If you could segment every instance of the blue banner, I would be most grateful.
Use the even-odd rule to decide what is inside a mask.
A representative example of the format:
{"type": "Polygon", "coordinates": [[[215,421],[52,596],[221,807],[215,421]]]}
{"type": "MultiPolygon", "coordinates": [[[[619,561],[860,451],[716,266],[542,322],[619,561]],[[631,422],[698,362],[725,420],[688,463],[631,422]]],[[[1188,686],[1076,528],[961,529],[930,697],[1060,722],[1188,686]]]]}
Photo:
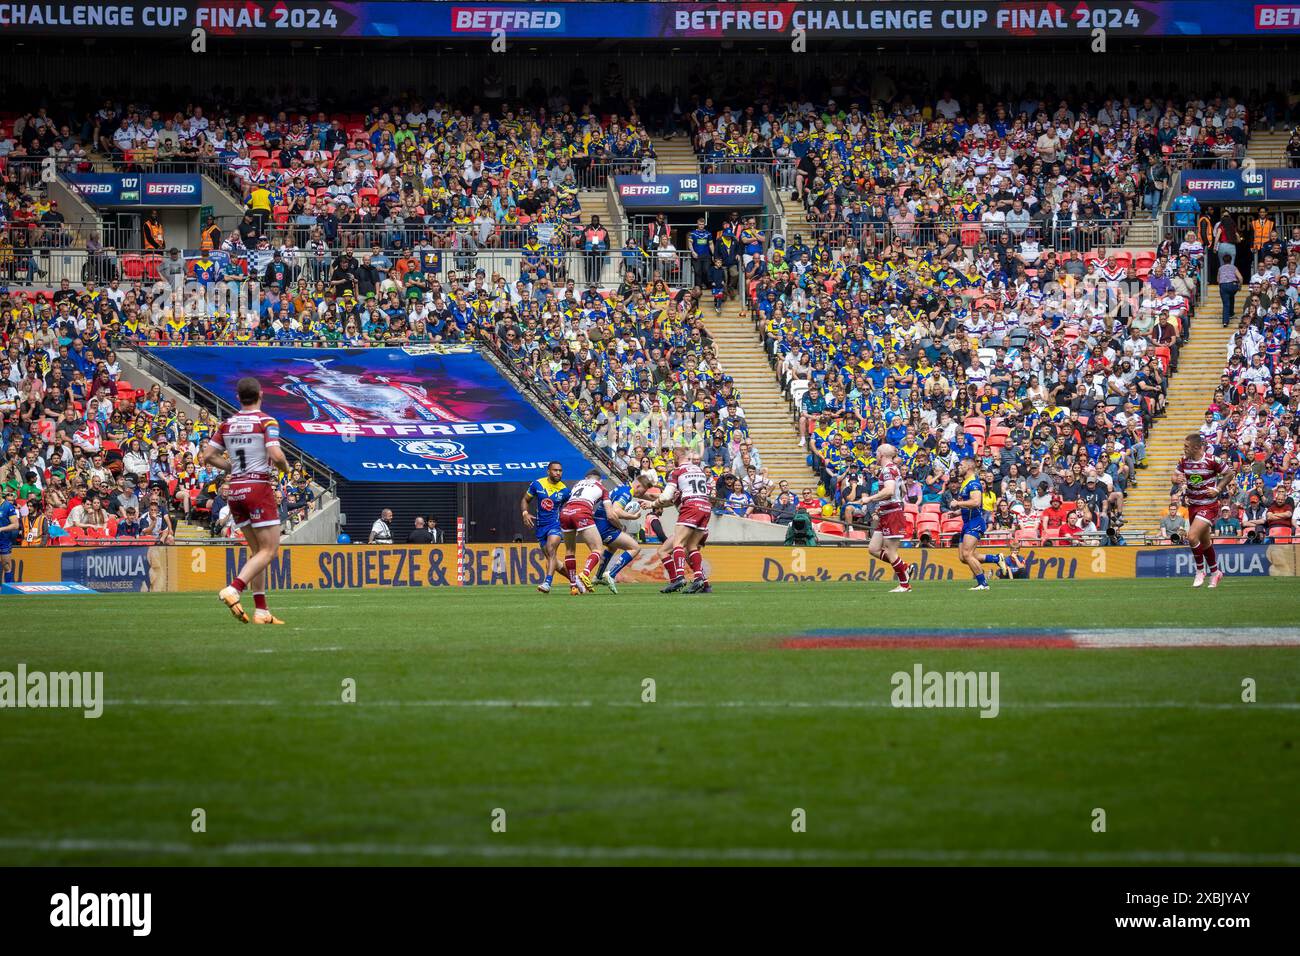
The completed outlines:
{"type": "Polygon", "coordinates": [[[570,480],[591,468],[585,457],[471,346],[364,349],[331,349],[236,346],[193,346],[148,349],[150,354],[224,400],[235,403],[235,383],[245,375],[259,379],[263,389],[262,409],[280,421],[282,438],[348,480],[382,482],[525,482],[537,478],[551,460],[559,460],[570,480]]]}
{"type": "Polygon", "coordinates": [[[638,176],[615,176],[616,191],[625,208],[663,208],[689,206],[710,207],[758,207],[763,205],[763,177],[755,174],[664,174],[645,178],[638,176]]]}
{"type": "Polygon", "coordinates": [[[93,205],[106,207],[123,206],[198,206],[202,204],[202,182],[200,176],[188,174],[76,173],[65,176],[70,186],[84,199],[93,205]]]}
{"type": "Polygon", "coordinates": [[[539,2],[415,2],[323,0],[221,0],[119,0],[115,2],[0,2],[0,35],[189,37],[195,28],[219,38],[318,39],[334,37],[488,39],[498,34],[531,39],[662,39],[713,43],[720,39],[788,40],[796,30],[814,37],[877,39],[914,38],[1090,39],[1092,30],[1102,29],[1112,36],[1278,36],[1300,32],[1300,8],[1294,3],[1224,3],[1219,0],[1013,0],[873,0],[869,2],[539,2]]]}
{"type": "Polygon", "coordinates": [[[117,547],[85,548],[61,554],[61,576],[63,580],[78,583],[99,592],[144,592],[150,590],[150,547],[129,545],[117,547]]]}
{"type": "MultiPolygon", "coordinates": [[[[1164,548],[1139,551],[1135,556],[1135,577],[1140,578],[1190,577],[1194,573],[1193,559],[1189,548],[1164,548]]],[[[1216,554],[1220,568],[1227,576],[1268,576],[1270,571],[1269,545],[1216,545],[1216,554]]]]}

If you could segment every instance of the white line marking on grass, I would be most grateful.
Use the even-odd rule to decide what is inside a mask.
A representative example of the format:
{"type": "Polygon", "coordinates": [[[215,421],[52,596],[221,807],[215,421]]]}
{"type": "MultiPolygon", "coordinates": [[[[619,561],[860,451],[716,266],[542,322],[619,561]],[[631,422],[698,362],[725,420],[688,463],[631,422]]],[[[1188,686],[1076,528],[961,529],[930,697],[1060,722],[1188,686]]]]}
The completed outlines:
{"type": "Polygon", "coordinates": [[[1232,627],[1228,628],[1134,628],[1072,631],[1068,634],[1081,648],[1200,647],[1300,646],[1300,628],[1260,628],[1232,627]]]}
{"type": "Polygon", "coordinates": [[[634,860],[771,862],[775,863],[820,862],[865,863],[877,862],[988,863],[1090,863],[1262,865],[1299,865],[1300,853],[1231,853],[1207,851],[1089,851],[1012,849],[954,850],[911,848],[885,848],[868,850],[762,847],[579,846],[567,845],[491,845],[264,842],[246,842],[213,846],[176,842],[131,840],[0,838],[0,850],[34,850],[42,852],[139,853],[163,855],[241,857],[271,856],[316,857],[347,856],[503,859],[535,859],[553,861],[629,861],[634,860]]]}
{"type": "MultiPolygon", "coordinates": [[[[336,700],[298,701],[289,700],[177,699],[132,698],[106,701],[104,706],[175,707],[238,706],[420,708],[551,709],[587,709],[601,707],[643,709],[644,705],[637,701],[545,700],[463,699],[364,700],[346,704],[336,700]]],[[[1300,710],[1300,702],[1262,702],[1252,703],[1181,701],[1099,701],[1042,701],[1002,702],[1003,709],[1050,710],[1092,709],[1103,710],[1300,710]]],[[[655,706],[671,709],[765,710],[872,709],[897,709],[888,701],[853,700],[797,701],[732,701],[662,701],[655,706]]]]}

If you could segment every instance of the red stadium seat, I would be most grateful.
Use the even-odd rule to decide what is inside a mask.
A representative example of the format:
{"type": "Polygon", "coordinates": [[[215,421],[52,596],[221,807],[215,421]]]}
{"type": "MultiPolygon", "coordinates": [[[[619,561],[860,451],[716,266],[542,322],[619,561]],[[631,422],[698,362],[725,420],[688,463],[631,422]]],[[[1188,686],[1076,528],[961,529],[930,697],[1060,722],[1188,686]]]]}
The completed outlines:
{"type": "Polygon", "coordinates": [[[851,540],[867,540],[868,536],[867,532],[862,530],[848,529],[847,538],[851,540]]]}
{"type": "Polygon", "coordinates": [[[982,416],[968,416],[963,423],[963,431],[969,433],[977,433],[982,434],[986,432],[987,428],[987,424],[982,416]]]}
{"type": "Polygon", "coordinates": [[[1133,265],[1133,255],[1129,252],[1119,252],[1115,254],[1116,266],[1131,269],[1133,265]]]}
{"type": "Polygon", "coordinates": [[[946,537],[962,532],[963,522],[960,515],[954,514],[952,515],[946,515],[942,520],[941,528],[942,534],[946,537]]]}
{"type": "Polygon", "coordinates": [[[1015,533],[1015,540],[1019,542],[1023,545],[1036,545],[1039,539],[1039,531],[1035,528],[1020,528],[1015,533]]]}
{"type": "Polygon", "coordinates": [[[131,254],[121,255],[120,261],[123,274],[127,280],[132,280],[141,279],[144,274],[144,261],[142,256],[131,254]]]}
{"type": "Polygon", "coordinates": [[[941,508],[939,503],[924,503],[920,505],[919,512],[922,518],[928,516],[932,516],[937,520],[941,515],[941,508]]]}
{"type": "Polygon", "coordinates": [[[765,523],[772,523],[773,521],[771,515],[761,512],[755,512],[748,516],[752,520],[765,523]]]}
{"type": "Polygon", "coordinates": [[[836,521],[823,521],[818,528],[819,533],[834,537],[845,537],[845,527],[836,521]]]}

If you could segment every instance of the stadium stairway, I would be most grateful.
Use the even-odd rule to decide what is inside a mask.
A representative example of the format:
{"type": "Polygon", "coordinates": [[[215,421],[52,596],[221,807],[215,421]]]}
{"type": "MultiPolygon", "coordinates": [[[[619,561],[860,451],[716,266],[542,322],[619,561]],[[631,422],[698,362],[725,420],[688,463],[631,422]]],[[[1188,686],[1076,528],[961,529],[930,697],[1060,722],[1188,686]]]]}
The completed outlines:
{"type": "Polygon", "coordinates": [[[763,466],[774,485],[784,478],[796,493],[807,487],[816,487],[817,478],[806,462],[806,450],[800,448],[797,428],[789,402],[782,391],[762,345],[762,341],[739,301],[733,300],[725,304],[720,317],[706,307],[705,323],[723,370],[732,376],[739,391],[750,434],[760,455],[763,466]]]}
{"type": "Polygon", "coordinates": [[[1285,131],[1274,132],[1263,130],[1256,130],[1251,133],[1246,158],[1254,160],[1259,169],[1287,167],[1288,163],[1286,152],[1286,146],[1289,140],[1289,132],[1285,131]]]}
{"type": "Polygon", "coordinates": [[[658,136],[652,140],[656,156],[656,173],[677,174],[699,173],[699,163],[688,137],[678,136],[670,140],[658,136]]]}
{"type": "Polygon", "coordinates": [[[1143,535],[1156,533],[1162,516],[1166,513],[1171,487],[1169,477],[1181,456],[1184,437],[1200,428],[1226,362],[1228,340],[1235,329],[1222,327],[1219,320],[1217,295],[1212,292],[1200,306],[1193,322],[1191,339],[1183,345],[1179,355],[1179,369],[1171,376],[1167,398],[1167,413],[1152,429],[1147,449],[1147,468],[1139,474],[1139,486],[1129,494],[1125,506],[1125,536],[1131,542],[1140,541],[1143,535]]]}

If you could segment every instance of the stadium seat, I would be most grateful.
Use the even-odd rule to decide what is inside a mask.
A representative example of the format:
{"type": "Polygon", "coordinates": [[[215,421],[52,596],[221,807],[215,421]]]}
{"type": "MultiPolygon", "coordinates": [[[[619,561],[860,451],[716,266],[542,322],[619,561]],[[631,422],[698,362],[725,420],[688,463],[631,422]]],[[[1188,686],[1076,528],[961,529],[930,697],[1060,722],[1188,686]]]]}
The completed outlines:
{"type": "Polygon", "coordinates": [[[772,516],[766,513],[760,512],[755,512],[748,516],[751,520],[763,523],[772,523],[773,521],[772,516]]]}
{"type": "Polygon", "coordinates": [[[941,516],[941,508],[939,504],[931,502],[920,504],[919,513],[921,517],[931,516],[937,519],[941,516]]]}
{"type": "Polygon", "coordinates": [[[120,263],[124,277],[128,280],[138,280],[143,278],[145,268],[143,256],[132,254],[127,254],[120,257],[120,263]]]}
{"type": "Polygon", "coordinates": [[[1131,270],[1133,263],[1133,256],[1131,252],[1118,252],[1115,255],[1116,266],[1131,270]]]}
{"type": "Polygon", "coordinates": [[[1039,533],[1037,528],[1020,528],[1015,533],[1015,540],[1019,542],[1023,545],[1036,545],[1039,540],[1039,533]]]}
{"type": "Polygon", "coordinates": [[[863,530],[849,529],[847,533],[847,538],[851,540],[867,540],[868,536],[867,532],[863,530]]]}

